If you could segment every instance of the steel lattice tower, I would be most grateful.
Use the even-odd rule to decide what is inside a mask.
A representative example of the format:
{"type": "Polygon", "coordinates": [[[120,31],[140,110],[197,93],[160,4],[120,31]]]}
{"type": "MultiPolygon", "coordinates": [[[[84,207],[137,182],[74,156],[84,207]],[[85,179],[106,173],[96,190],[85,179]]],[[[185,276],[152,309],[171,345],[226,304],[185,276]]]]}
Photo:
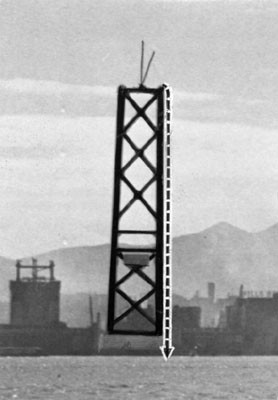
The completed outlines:
{"type": "Polygon", "coordinates": [[[114,184],[114,196],[111,249],[109,291],[108,314],[108,333],[113,334],[161,335],[163,322],[163,263],[164,201],[164,128],[165,106],[165,86],[150,89],[140,84],[139,88],[127,88],[121,85],[118,89],[118,100],[114,184]],[[154,223],[152,228],[138,228],[134,220],[130,229],[121,226],[121,220],[127,216],[138,203],[142,206],[154,223]],[[148,289],[145,294],[135,298],[123,288],[134,277],[139,278],[148,289]],[[136,181],[137,175],[130,178],[128,174],[138,160],[142,163],[140,170],[147,169],[148,175],[143,183],[138,186],[136,181]],[[149,134],[143,142],[138,145],[133,134],[134,127],[139,121],[149,134]],[[136,327],[131,329],[125,322],[134,312],[141,317],[141,323],[136,327]],[[152,237],[152,245],[141,245],[140,238],[152,237]],[[147,193],[151,186],[155,193],[153,203],[149,200],[147,193]],[[128,200],[123,199],[123,193],[126,189],[132,194],[128,200]],[[148,154],[150,147],[155,148],[155,155],[151,160],[148,154]],[[152,297],[152,312],[148,312],[150,308],[143,307],[152,297]],[[138,243],[128,244],[130,238],[138,237],[138,243]],[[124,154],[124,147],[132,151],[127,159],[124,154]],[[135,113],[132,117],[127,116],[127,106],[135,113]],[[152,119],[148,114],[150,109],[155,110],[152,119]],[[120,267],[124,272],[119,274],[120,267]],[[121,237],[125,238],[121,242],[121,237]],[[120,306],[124,303],[125,307],[120,306]]]}

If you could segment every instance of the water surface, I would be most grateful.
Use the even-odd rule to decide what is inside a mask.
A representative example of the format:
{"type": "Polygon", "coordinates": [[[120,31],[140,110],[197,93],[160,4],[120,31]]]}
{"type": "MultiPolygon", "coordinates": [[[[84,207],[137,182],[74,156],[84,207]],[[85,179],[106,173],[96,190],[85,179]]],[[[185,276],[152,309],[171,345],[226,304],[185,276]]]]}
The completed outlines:
{"type": "Polygon", "coordinates": [[[153,399],[193,400],[216,399],[242,400],[257,399],[263,400],[272,399],[278,400],[278,357],[173,357],[166,363],[162,357],[40,357],[36,358],[22,357],[0,357],[0,399],[41,400],[76,400],[101,399],[105,400],[126,399],[138,400],[153,399]]]}

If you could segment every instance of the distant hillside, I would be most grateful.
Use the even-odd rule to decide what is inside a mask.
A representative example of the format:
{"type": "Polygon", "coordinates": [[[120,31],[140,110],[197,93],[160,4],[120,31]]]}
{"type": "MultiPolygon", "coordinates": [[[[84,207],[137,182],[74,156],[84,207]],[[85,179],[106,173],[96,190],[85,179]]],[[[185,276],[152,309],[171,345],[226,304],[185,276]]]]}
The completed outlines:
{"type": "MultiPolygon", "coordinates": [[[[256,233],[250,233],[226,223],[219,223],[199,233],[181,236],[173,239],[173,304],[185,305],[185,299],[192,296],[196,290],[201,290],[201,295],[205,295],[207,282],[212,281],[216,282],[217,296],[224,296],[228,293],[238,293],[239,287],[242,282],[248,290],[278,290],[278,224],[274,225],[263,231],[256,233]]],[[[61,313],[61,319],[72,326],[88,326],[89,320],[88,293],[92,293],[95,317],[98,310],[104,315],[106,311],[108,284],[110,245],[102,245],[60,249],[36,256],[42,262],[55,261],[56,278],[62,280],[61,313]]],[[[0,322],[8,322],[9,316],[9,280],[15,278],[14,260],[0,258],[0,271],[1,275],[0,284],[0,322]]]]}
{"type": "MultiPolygon", "coordinates": [[[[278,290],[278,224],[258,233],[249,233],[226,223],[220,223],[199,233],[176,237],[173,241],[173,288],[175,293],[185,297],[193,295],[195,291],[200,289],[205,294],[207,281],[212,281],[216,283],[217,293],[222,296],[229,292],[237,293],[241,283],[251,290],[278,290]]],[[[56,278],[62,280],[62,290],[63,294],[88,293],[107,293],[108,285],[110,245],[102,245],[60,249],[36,256],[40,261],[47,262],[52,258],[55,262],[56,278]]],[[[0,270],[1,274],[0,285],[1,292],[0,299],[8,299],[8,280],[15,276],[14,261],[0,258],[0,270]]]]}
{"type": "Polygon", "coordinates": [[[35,257],[40,261],[46,263],[50,260],[54,260],[56,266],[55,271],[56,278],[62,280],[62,292],[71,294],[83,292],[84,293],[88,292],[107,293],[108,287],[109,261],[110,255],[110,245],[102,245],[98,246],[87,246],[55,250],[35,257]]]}
{"type": "Polygon", "coordinates": [[[173,284],[176,292],[186,296],[190,293],[199,288],[204,288],[207,281],[215,281],[218,293],[224,295],[228,292],[238,293],[239,286],[242,283],[248,288],[252,290],[278,290],[278,223],[264,231],[256,233],[250,233],[232,226],[226,223],[220,223],[197,234],[182,236],[174,239],[173,254],[173,273],[174,279],[173,284]]]}
{"type": "MultiPolygon", "coordinates": [[[[251,290],[278,290],[278,224],[258,233],[250,233],[223,222],[198,233],[176,237],[173,241],[173,288],[175,293],[187,297],[193,295],[195,291],[200,289],[205,294],[207,281],[215,281],[218,295],[226,295],[226,293],[238,293],[241,282],[251,290]]],[[[57,265],[56,272],[57,277],[62,280],[63,291],[67,293],[90,292],[107,293],[108,284],[110,245],[90,247],[80,247],[53,251],[38,257],[45,260],[54,259],[57,265]]]]}

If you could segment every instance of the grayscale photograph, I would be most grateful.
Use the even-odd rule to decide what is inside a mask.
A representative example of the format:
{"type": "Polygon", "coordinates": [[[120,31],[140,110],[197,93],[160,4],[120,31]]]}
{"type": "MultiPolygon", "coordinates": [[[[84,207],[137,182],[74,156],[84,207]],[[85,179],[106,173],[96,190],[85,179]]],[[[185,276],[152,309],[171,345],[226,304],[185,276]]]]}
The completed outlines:
{"type": "Polygon", "coordinates": [[[0,0],[0,400],[146,400],[253,400],[278,400],[276,371],[278,367],[278,0],[0,0]]]}

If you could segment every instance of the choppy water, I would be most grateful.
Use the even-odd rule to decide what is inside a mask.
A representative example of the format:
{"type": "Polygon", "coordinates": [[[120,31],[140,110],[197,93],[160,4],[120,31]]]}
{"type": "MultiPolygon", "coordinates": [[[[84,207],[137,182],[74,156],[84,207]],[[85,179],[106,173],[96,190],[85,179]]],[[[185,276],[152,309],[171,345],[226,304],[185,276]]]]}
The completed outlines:
{"type": "Polygon", "coordinates": [[[278,400],[278,357],[172,357],[167,363],[160,357],[52,357],[26,358],[0,358],[0,399],[14,399],[27,400],[36,399],[53,400],[122,399],[142,400],[155,399],[192,400],[207,399],[211,400],[218,399],[244,400],[257,399],[263,400],[272,399],[278,400]]]}

